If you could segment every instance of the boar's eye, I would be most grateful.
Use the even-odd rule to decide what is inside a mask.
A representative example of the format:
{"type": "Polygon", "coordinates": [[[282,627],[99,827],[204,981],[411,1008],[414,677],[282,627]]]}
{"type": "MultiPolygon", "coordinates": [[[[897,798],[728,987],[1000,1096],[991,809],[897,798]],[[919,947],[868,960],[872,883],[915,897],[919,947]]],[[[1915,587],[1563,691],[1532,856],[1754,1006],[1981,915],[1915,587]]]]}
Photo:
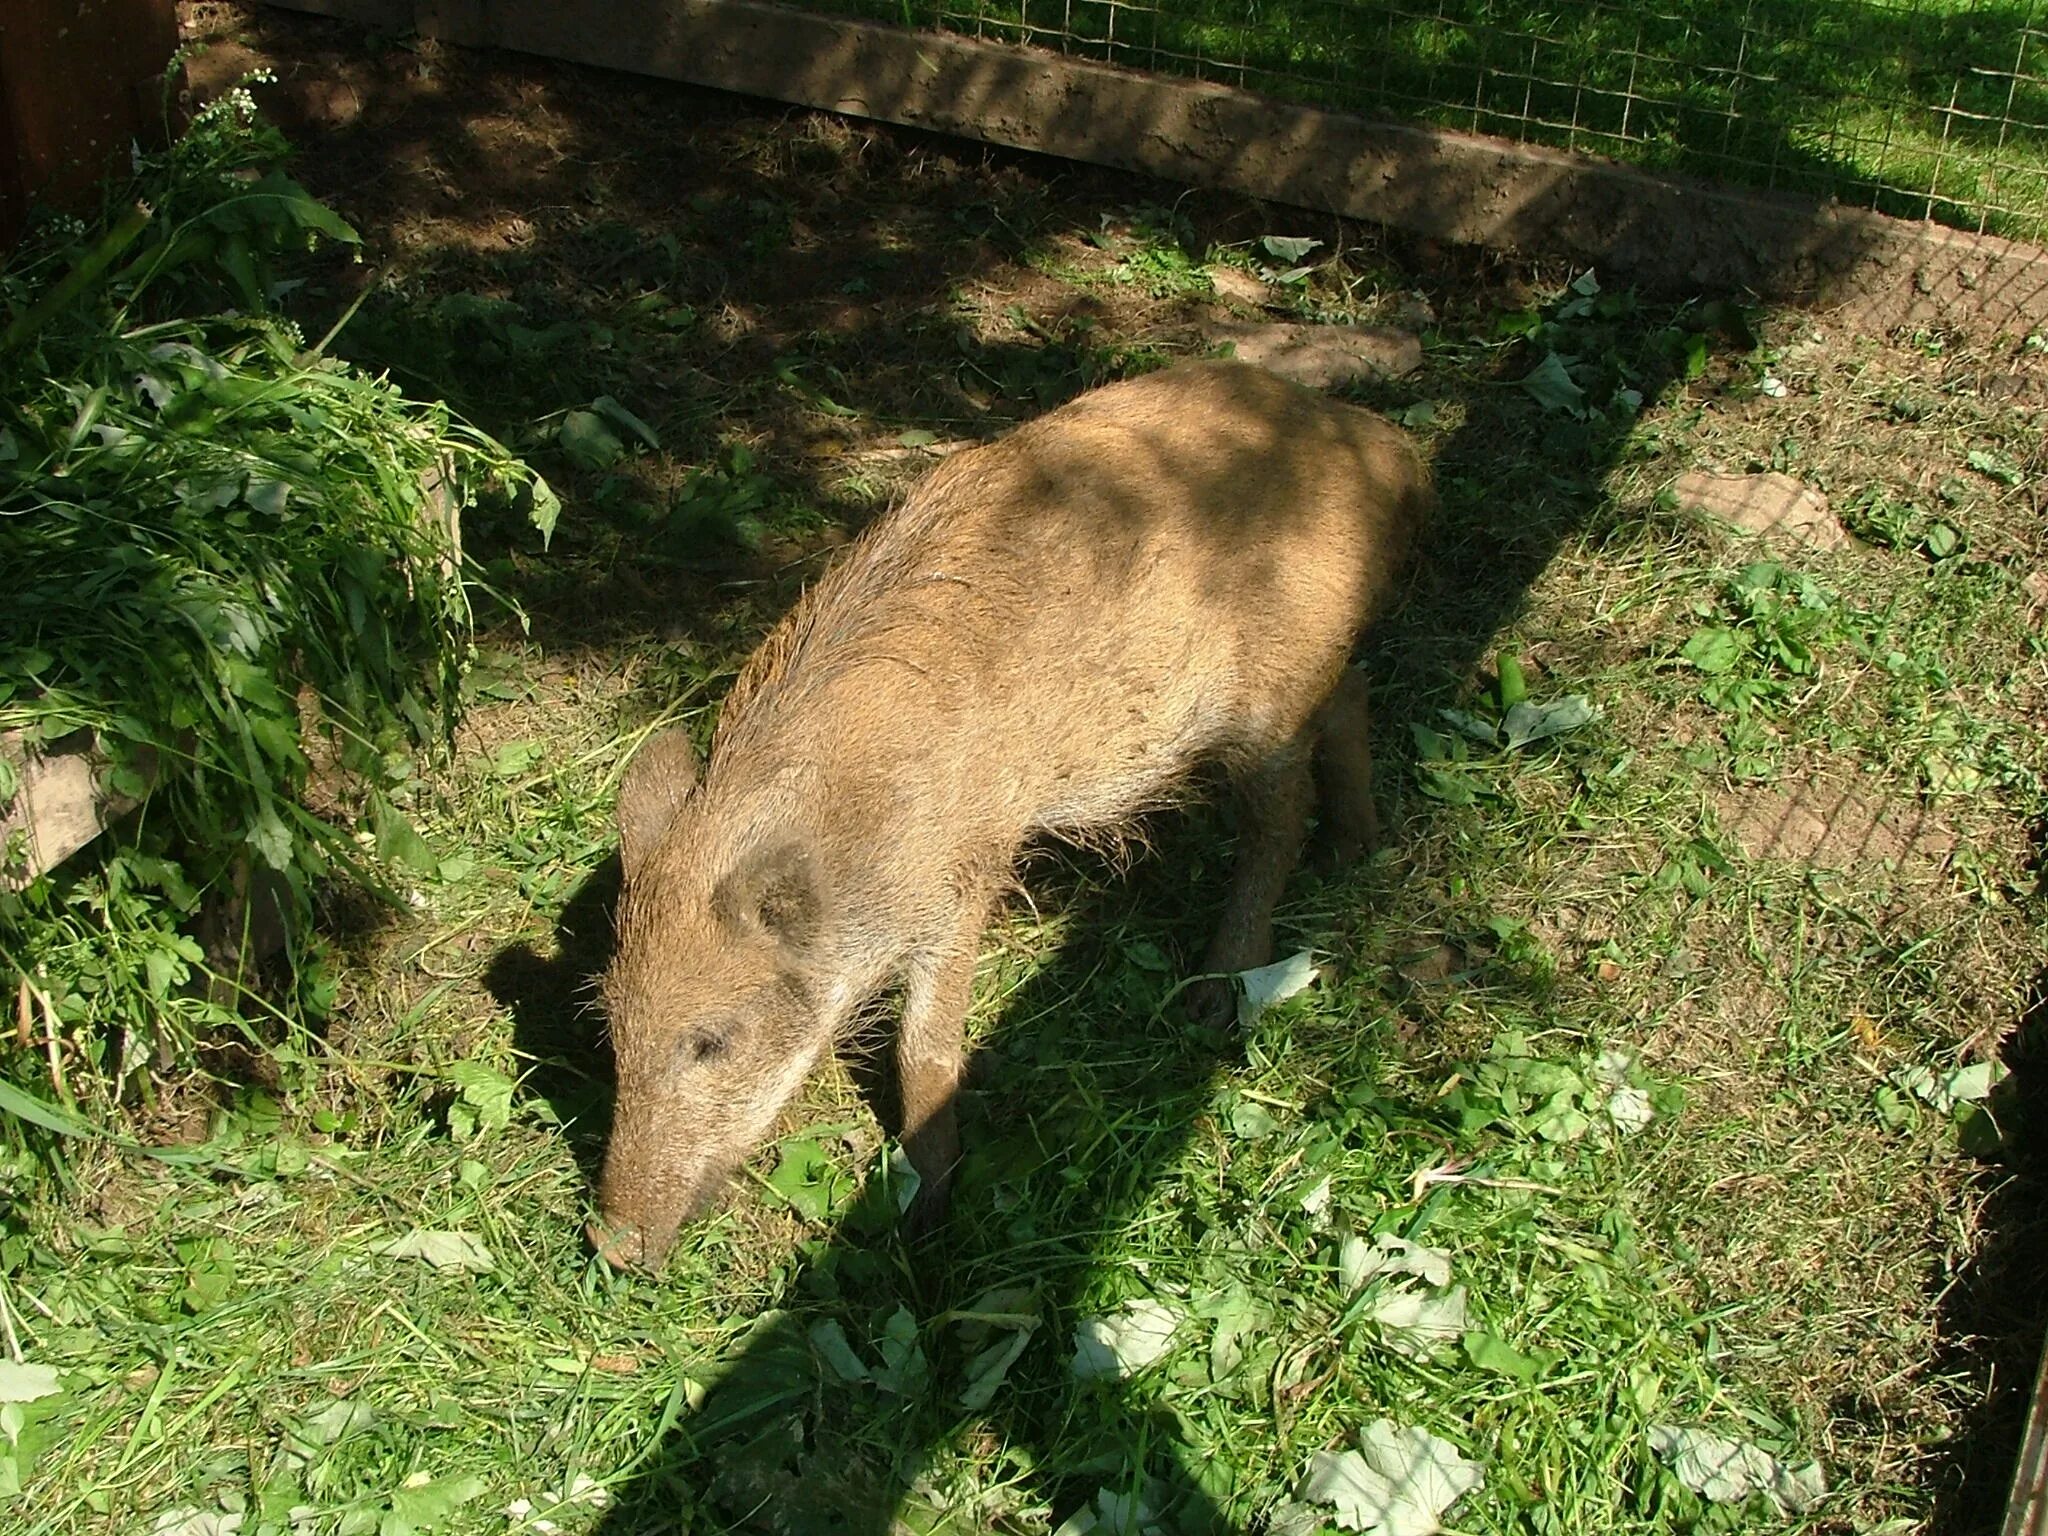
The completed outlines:
{"type": "Polygon", "coordinates": [[[729,1029],[705,1027],[688,1031],[678,1040],[675,1049],[678,1060],[687,1063],[700,1063],[715,1060],[725,1055],[730,1048],[731,1034],[729,1029]]]}

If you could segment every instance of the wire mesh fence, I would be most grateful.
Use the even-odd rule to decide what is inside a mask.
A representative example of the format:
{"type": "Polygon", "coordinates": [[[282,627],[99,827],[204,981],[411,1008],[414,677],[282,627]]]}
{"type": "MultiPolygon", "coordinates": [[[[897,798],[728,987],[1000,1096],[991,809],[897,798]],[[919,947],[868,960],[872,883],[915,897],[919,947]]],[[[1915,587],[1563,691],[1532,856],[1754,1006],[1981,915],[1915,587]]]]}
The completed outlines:
{"type": "Polygon", "coordinates": [[[1138,69],[1184,74],[1325,107],[1412,119],[1771,189],[1803,193],[2021,239],[2048,239],[2048,0],[1504,0],[804,0],[818,8],[1046,48],[1138,69]]]}

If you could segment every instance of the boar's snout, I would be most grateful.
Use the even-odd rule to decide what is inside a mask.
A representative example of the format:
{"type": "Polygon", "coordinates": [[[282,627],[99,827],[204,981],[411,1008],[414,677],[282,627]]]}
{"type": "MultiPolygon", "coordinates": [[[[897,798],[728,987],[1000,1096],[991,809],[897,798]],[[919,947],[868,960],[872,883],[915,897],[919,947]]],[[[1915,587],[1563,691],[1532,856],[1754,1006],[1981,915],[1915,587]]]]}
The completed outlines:
{"type": "Polygon", "coordinates": [[[613,1226],[600,1217],[591,1220],[586,1227],[586,1234],[596,1254],[612,1267],[624,1269],[639,1269],[646,1263],[642,1234],[638,1228],[631,1225],[613,1226]]]}

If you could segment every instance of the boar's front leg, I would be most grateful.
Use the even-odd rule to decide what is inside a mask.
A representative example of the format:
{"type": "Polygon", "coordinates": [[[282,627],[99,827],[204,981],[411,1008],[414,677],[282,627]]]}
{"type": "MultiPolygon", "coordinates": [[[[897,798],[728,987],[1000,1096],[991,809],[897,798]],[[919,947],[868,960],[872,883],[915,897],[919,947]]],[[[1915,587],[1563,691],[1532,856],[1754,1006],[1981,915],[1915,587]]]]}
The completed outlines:
{"type": "Polygon", "coordinates": [[[919,1192],[906,1214],[906,1233],[914,1239],[929,1233],[945,1215],[952,1173],[961,1156],[956,1104],[964,1063],[964,1031],[979,943],[991,901],[989,889],[979,888],[962,894],[952,931],[913,955],[906,970],[902,1019],[896,1049],[903,1147],[920,1180],[919,1192]]]}
{"type": "MultiPolygon", "coordinates": [[[[1269,962],[1272,912],[1300,853],[1313,800],[1313,775],[1307,743],[1297,740],[1285,744],[1237,779],[1243,817],[1232,889],[1204,965],[1205,972],[1232,973],[1269,962]]],[[[1224,974],[1196,983],[1187,990],[1188,1013],[1200,1024],[1225,1024],[1235,1011],[1233,982],[1224,974]]]]}

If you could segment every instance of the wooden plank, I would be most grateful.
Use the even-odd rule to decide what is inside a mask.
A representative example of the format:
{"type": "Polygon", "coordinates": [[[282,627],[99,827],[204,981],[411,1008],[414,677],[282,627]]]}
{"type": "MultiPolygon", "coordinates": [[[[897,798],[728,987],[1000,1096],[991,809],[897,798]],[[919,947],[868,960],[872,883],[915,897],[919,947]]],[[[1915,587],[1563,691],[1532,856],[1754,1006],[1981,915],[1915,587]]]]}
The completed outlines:
{"type": "Polygon", "coordinates": [[[131,141],[158,138],[163,124],[161,78],[178,41],[175,0],[0,0],[0,158],[0,246],[11,240],[25,218],[30,198],[66,205],[88,198],[111,167],[125,165],[131,141]]]}
{"type": "MultiPolygon", "coordinates": [[[[610,0],[601,16],[557,0],[415,0],[414,25],[449,42],[492,46],[649,75],[980,140],[1369,220],[1445,241],[1573,256],[1651,286],[1738,292],[1834,309],[1856,327],[1945,326],[1988,333],[2022,333],[2048,325],[2048,253],[2027,245],[1849,209],[1660,176],[1608,161],[1445,130],[1387,123],[1276,101],[1231,87],[1130,71],[1035,50],[839,18],[752,0],[610,0]]],[[[271,0],[285,8],[388,19],[391,0],[271,0]]]]}
{"type": "MultiPolygon", "coordinates": [[[[139,800],[110,792],[102,781],[109,762],[86,732],[76,732],[48,748],[30,747],[22,731],[0,732],[0,753],[13,769],[18,785],[14,799],[0,813],[0,888],[19,889],[69,858],[135,806],[139,800]]],[[[139,765],[147,778],[155,775],[154,753],[139,765]]]]}
{"type": "Polygon", "coordinates": [[[2048,1536],[2048,1348],[2045,1349],[2036,1380],[2029,1419],[2018,1460],[2002,1536],[2048,1536]]]}

